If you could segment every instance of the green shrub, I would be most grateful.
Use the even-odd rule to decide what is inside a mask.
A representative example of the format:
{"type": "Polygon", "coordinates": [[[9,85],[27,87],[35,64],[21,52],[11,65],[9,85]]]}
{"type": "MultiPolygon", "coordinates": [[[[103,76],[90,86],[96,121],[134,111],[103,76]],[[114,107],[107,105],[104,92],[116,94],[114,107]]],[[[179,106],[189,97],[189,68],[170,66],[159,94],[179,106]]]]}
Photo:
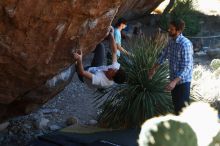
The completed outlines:
{"type": "Polygon", "coordinates": [[[199,15],[200,13],[194,9],[193,0],[177,0],[173,7],[173,8],[170,13],[166,14],[168,15],[163,15],[161,19],[160,20],[160,24],[161,28],[165,29],[166,30],[168,29],[168,25],[170,20],[181,19],[183,19],[184,20],[186,25],[183,33],[186,35],[195,35],[200,31],[201,27],[199,23],[200,21],[199,15]]]}
{"type": "Polygon", "coordinates": [[[126,72],[128,79],[126,84],[117,85],[108,89],[108,92],[104,95],[97,97],[97,101],[101,101],[105,100],[103,105],[99,107],[102,111],[98,119],[101,124],[106,127],[111,127],[115,128],[124,127],[131,127],[140,126],[145,120],[158,115],[167,113],[172,112],[172,102],[170,93],[164,91],[164,87],[169,82],[168,78],[169,72],[167,64],[162,65],[157,71],[151,80],[148,79],[148,70],[152,67],[156,60],[161,50],[164,46],[164,40],[160,38],[152,39],[148,39],[143,37],[136,40],[130,41],[126,47],[133,55],[129,56],[121,56],[121,65],[126,72]]]}

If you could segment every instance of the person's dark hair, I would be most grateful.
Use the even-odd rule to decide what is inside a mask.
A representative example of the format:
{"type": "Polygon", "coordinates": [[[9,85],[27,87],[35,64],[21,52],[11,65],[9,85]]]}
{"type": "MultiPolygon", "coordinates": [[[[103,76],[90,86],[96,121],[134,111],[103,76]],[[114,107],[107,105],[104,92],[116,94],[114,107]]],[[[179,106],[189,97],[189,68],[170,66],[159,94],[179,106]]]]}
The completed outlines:
{"type": "Polygon", "coordinates": [[[122,24],[127,24],[127,20],[123,18],[119,18],[121,19],[118,19],[117,23],[114,25],[117,27],[121,25],[122,24]]]}
{"type": "Polygon", "coordinates": [[[185,22],[181,19],[175,19],[169,22],[171,23],[169,24],[173,25],[176,29],[176,30],[181,31],[183,31],[185,27],[185,22]]]}
{"type": "Polygon", "coordinates": [[[115,83],[122,84],[126,82],[127,78],[125,71],[126,70],[123,70],[120,66],[119,70],[118,70],[113,78],[113,80],[115,83]]]}

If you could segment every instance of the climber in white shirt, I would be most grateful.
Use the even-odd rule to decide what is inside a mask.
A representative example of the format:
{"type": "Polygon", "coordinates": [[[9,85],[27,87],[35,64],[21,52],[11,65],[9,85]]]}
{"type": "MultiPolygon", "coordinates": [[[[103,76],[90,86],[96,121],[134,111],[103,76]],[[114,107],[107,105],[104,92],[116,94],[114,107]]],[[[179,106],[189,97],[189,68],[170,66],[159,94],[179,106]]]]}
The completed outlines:
{"type": "Polygon", "coordinates": [[[76,53],[74,53],[74,58],[77,62],[76,68],[79,76],[83,77],[81,81],[85,82],[86,83],[91,87],[91,85],[98,88],[101,87],[108,87],[116,83],[120,84],[125,82],[126,77],[125,75],[125,71],[121,69],[120,65],[117,61],[117,47],[114,38],[114,31],[112,27],[111,26],[110,31],[108,37],[110,44],[110,45],[112,52],[112,65],[104,66],[103,67],[104,62],[105,50],[104,45],[101,43],[97,45],[95,50],[94,51],[94,57],[90,67],[87,67],[87,69],[84,69],[82,62],[82,53],[81,51],[76,53]]]}

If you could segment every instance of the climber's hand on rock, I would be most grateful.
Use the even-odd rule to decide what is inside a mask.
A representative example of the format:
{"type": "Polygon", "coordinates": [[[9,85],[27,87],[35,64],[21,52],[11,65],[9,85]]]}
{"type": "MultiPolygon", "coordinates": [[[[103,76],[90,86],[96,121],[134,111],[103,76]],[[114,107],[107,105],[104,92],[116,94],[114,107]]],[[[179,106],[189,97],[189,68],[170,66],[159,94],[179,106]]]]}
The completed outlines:
{"type": "Polygon", "coordinates": [[[73,53],[74,57],[75,60],[78,61],[82,61],[82,53],[80,49],[79,51],[77,51],[73,53]]]}

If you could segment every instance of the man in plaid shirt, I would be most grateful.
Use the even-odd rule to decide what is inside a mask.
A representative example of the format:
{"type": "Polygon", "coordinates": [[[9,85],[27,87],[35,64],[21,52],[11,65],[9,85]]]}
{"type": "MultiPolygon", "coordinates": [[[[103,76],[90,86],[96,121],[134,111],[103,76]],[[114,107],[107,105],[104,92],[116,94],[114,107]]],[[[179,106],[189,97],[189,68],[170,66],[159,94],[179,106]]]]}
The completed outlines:
{"type": "Polygon", "coordinates": [[[170,39],[167,45],[163,50],[160,55],[157,61],[157,62],[148,73],[148,77],[151,79],[153,76],[156,70],[164,61],[164,60],[168,59],[169,63],[170,77],[170,83],[164,88],[168,91],[171,91],[172,95],[173,105],[174,105],[175,113],[178,114],[185,105],[185,103],[189,103],[190,89],[190,85],[192,77],[193,63],[193,48],[192,44],[189,39],[188,39],[182,35],[185,25],[184,21],[180,19],[176,19],[178,20],[171,21],[169,27],[168,31],[169,33],[170,39]]]}

